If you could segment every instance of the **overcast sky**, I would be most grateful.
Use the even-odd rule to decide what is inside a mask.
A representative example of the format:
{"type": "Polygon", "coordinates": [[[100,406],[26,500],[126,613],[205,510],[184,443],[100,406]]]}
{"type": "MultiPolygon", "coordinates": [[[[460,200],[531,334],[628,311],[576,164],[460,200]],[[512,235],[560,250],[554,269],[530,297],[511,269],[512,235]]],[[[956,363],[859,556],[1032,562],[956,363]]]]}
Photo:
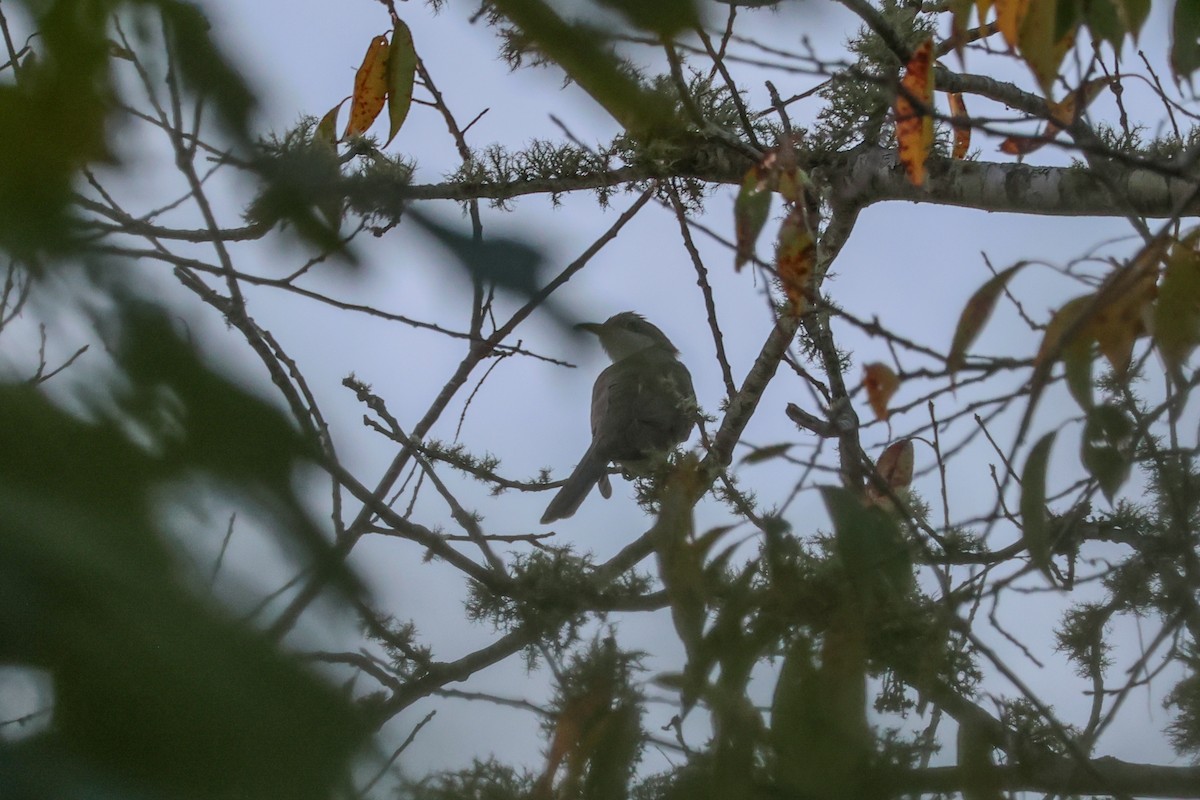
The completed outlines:
{"type": "MultiPolygon", "coordinates": [[[[963,303],[989,277],[981,252],[999,269],[1024,258],[1062,265],[1101,242],[1133,233],[1124,220],[1032,217],[891,202],[864,211],[825,291],[849,311],[930,346],[946,348],[963,303]]],[[[247,291],[251,314],[289,349],[333,422],[342,458],[370,485],[394,454],[394,448],[361,425],[364,410],[340,383],[350,373],[370,385],[407,429],[424,413],[464,351],[460,342],[269,292],[247,291]]],[[[303,115],[320,116],[350,92],[356,69],[371,38],[390,29],[386,8],[374,0],[207,0],[216,34],[261,92],[263,130],[285,131],[303,115]]],[[[515,149],[535,138],[562,138],[561,124],[584,144],[604,144],[617,129],[605,114],[552,70],[508,71],[485,24],[468,22],[475,5],[451,1],[439,16],[417,2],[397,4],[427,65],[461,124],[488,110],[467,135],[475,149],[496,142],[515,149]]],[[[519,333],[528,349],[578,365],[571,370],[528,358],[507,359],[474,396],[458,437],[474,454],[497,454],[508,477],[527,480],[543,466],[564,478],[588,444],[588,404],[593,378],[606,362],[598,347],[563,339],[556,324],[536,317],[519,333]]],[[[723,392],[698,288],[672,213],[649,207],[559,293],[561,304],[580,320],[601,320],[624,309],[640,311],[669,334],[693,373],[701,407],[716,415],[723,392]]],[[[381,239],[361,242],[365,264],[357,273],[327,269],[310,286],[463,331],[468,321],[469,287],[444,253],[406,225],[381,239]]],[[[422,563],[414,546],[368,537],[357,548],[356,566],[369,578],[379,609],[415,620],[440,659],[454,659],[490,640],[490,630],[461,623],[462,580],[452,569],[422,563]]],[[[439,699],[416,705],[387,727],[387,736],[397,742],[432,707],[440,714],[420,735],[403,762],[410,771],[467,765],[470,756],[489,754],[537,767],[536,719],[524,712],[439,699]]],[[[484,234],[520,236],[541,246],[555,272],[577,257],[635,198],[621,193],[599,214],[592,194],[578,193],[555,208],[547,197],[521,198],[510,213],[484,207],[484,234]]],[[[696,232],[710,272],[735,380],[740,382],[770,329],[761,280],[733,273],[731,254],[696,232]]],[[[1083,721],[1090,702],[1069,669],[1056,669],[1049,626],[1062,600],[1040,595],[1004,606],[1002,616],[1050,666],[1040,671],[1000,640],[998,647],[1069,723],[1083,721]]],[[[798,48],[806,35],[822,57],[837,58],[854,27],[846,13],[828,3],[796,2],[777,11],[743,11],[746,34],[779,48],[798,48]]],[[[561,539],[606,559],[650,525],[619,480],[612,500],[590,496],[578,516],[554,525],[561,539]]],[[[389,152],[406,154],[417,163],[416,183],[436,183],[460,162],[438,113],[417,104],[389,152]]],[[[484,528],[494,534],[541,532],[537,520],[550,494],[488,496],[487,488],[440,469],[466,503],[485,516],[484,528]]],[[[1165,758],[1157,694],[1127,705],[1129,727],[1113,729],[1100,751],[1135,761],[1165,758]]],[[[986,512],[993,500],[989,466],[998,460],[980,444],[965,451],[947,476],[954,520],[986,512]]],[[[816,412],[808,393],[782,368],[744,441],[759,445],[790,441],[812,444],[781,413],[789,401],[816,412]]],[[[209,309],[194,311],[187,318],[213,358],[267,394],[270,384],[246,347],[209,309]]],[[[617,619],[623,644],[666,656],[652,668],[678,666],[678,647],[663,654],[662,643],[676,640],[664,613],[617,619]]],[[[526,677],[516,659],[460,687],[537,700],[545,698],[545,672],[526,677]]],[[[230,561],[229,584],[287,578],[270,549],[247,535],[230,561]]],[[[978,352],[1031,354],[1038,340],[1003,306],[977,345],[978,352]]],[[[304,262],[306,253],[273,240],[237,248],[240,268],[283,276],[304,262]]],[[[1027,271],[1014,284],[1038,318],[1079,289],[1044,269],[1027,271]]],[[[797,473],[779,461],[743,470],[745,483],[768,508],[786,499],[797,473]]],[[[885,344],[838,324],[839,341],[856,359],[849,376],[857,384],[862,362],[892,361],[885,344]]],[[[798,534],[811,535],[824,516],[815,492],[796,499],[787,514],[798,534]]],[[[740,69],[755,97],[762,98],[762,78],[771,78],[785,95],[811,87],[816,78],[740,69]]],[[[704,224],[732,238],[732,187],[713,191],[704,224]]],[[[1163,4],[1159,3],[1142,40],[1148,54],[1161,60],[1165,51],[1163,4]]],[[[417,522],[450,527],[445,508],[427,491],[417,507],[417,522]]],[[[1049,429],[1073,409],[1053,391],[1038,418],[1038,431],[1049,429]]],[[[138,136],[125,145],[170,169],[164,144],[138,136]]],[[[1141,85],[1132,83],[1125,100],[1151,120],[1161,117],[1141,85]]],[[[468,393],[461,392],[434,434],[451,441],[468,393]]],[[[247,199],[232,189],[224,196],[224,221],[233,226],[247,199]]],[[[1067,435],[1055,457],[1065,487],[1075,457],[1067,435]]],[[[469,228],[453,203],[429,204],[441,220],[469,228]]],[[[708,502],[697,528],[729,522],[726,512],[708,502]]],[[[973,147],[983,159],[1010,160],[978,133],[973,147]]],[[[878,455],[890,433],[876,423],[863,439],[878,455]]],[[[933,503],[940,494],[936,476],[929,473],[914,487],[933,503]]],[[[923,406],[892,424],[896,433],[915,427],[927,415],[923,406]]],[[[675,709],[652,705],[647,723],[652,730],[669,720],[675,709]]],[[[1030,157],[1032,163],[1064,164],[1064,154],[1048,147],[1030,157]]],[[[351,644],[355,630],[305,632],[351,644]]],[[[644,767],[654,771],[669,766],[663,755],[649,751],[644,767]]],[[[918,445],[917,469],[930,467],[930,452],[918,445]]],[[[1112,100],[1100,98],[1094,113],[1112,116],[1112,100]]],[[[758,252],[768,254],[773,230],[768,227],[758,252]]],[[[1007,66],[1004,74],[1030,85],[1027,76],[1007,66]]],[[[938,410],[948,414],[955,400],[942,397],[938,410]]],[[[1011,688],[996,680],[988,688],[1011,695],[1011,688]]],[[[902,387],[896,404],[916,399],[902,387]]],[[[313,498],[319,515],[325,493],[313,498]]],[[[863,401],[858,416],[871,419],[863,401]]]]}

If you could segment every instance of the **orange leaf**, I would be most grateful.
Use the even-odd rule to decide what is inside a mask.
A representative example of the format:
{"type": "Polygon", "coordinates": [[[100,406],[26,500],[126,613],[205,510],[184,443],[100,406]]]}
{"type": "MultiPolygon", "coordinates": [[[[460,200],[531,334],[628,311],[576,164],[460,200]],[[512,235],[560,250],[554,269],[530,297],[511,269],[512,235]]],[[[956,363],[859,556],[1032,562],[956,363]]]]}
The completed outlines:
{"type": "Polygon", "coordinates": [[[864,366],[864,386],[867,393],[868,401],[877,418],[882,421],[887,420],[889,416],[887,404],[898,388],[900,383],[899,379],[887,365],[876,362],[864,366]]]}
{"type": "Polygon", "coordinates": [[[387,90],[388,58],[389,46],[386,36],[380,35],[372,39],[362,63],[356,74],[352,103],[348,124],[342,138],[344,139],[364,133],[372,124],[384,106],[387,90]]]}
{"type": "Polygon", "coordinates": [[[1090,105],[1103,89],[1115,82],[1115,78],[1103,77],[1089,81],[1070,93],[1060,102],[1046,102],[1050,118],[1036,137],[1010,136],[1001,144],[999,149],[1008,154],[1022,156],[1035,151],[1054,138],[1065,128],[1073,124],[1079,114],[1090,105]]]}
{"type": "Polygon", "coordinates": [[[918,186],[923,185],[925,177],[925,161],[933,142],[933,120],[929,112],[932,108],[933,78],[931,67],[933,59],[933,41],[932,36],[917,47],[907,65],[895,103],[895,126],[900,160],[904,165],[910,182],[918,186]]]}
{"type": "Polygon", "coordinates": [[[971,136],[971,130],[967,121],[969,117],[961,92],[951,92],[948,96],[951,113],[951,121],[954,131],[954,142],[952,154],[953,159],[960,160],[965,157],[970,146],[971,136]]]}
{"type": "Polygon", "coordinates": [[[807,295],[815,261],[815,239],[809,227],[803,208],[792,207],[779,230],[776,253],[776,265],[777,275],[791,306],[792,313],[798,315],[803,312],[807,302],[807,295]]]}

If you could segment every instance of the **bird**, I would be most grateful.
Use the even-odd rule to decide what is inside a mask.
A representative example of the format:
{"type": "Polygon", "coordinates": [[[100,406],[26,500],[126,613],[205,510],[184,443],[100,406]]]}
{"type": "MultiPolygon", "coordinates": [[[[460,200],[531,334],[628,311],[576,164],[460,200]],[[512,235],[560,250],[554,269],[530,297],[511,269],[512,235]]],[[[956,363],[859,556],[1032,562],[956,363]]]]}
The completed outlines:
{"type": "Polygon", "coordinates": [[[659,458],[690,435],[698,412],[691,374],[678,359],[678,350],[660,329],[632,310],[613,315],[603,323],[580,323],[576,328],[595,334],[612,363],[599,374],[593,388],[591,407],[592,443],[540,518],[543,525],[574,515],[594,485],[599,484],[602,496],[611,496],[607,467],[614,462],[630,475],[647,475],[659,458]]]}

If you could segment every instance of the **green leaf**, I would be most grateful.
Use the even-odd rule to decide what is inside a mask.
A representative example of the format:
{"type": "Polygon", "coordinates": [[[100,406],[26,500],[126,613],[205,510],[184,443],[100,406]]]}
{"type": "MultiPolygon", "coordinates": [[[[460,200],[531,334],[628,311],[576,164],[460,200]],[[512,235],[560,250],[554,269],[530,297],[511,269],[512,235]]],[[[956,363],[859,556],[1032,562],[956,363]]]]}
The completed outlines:
{"type": "Polygon", "coordinates": [[[735,260],[735,270],[740,270],[743,265],[753,259],[755,254],[755,244],[768,218],[772,199],[772,195],[765,177],[763,168],[757,165],[747,170],[734,204],[736,249],[735,260]]]}
{"type": "Polygon", "coordinates": [[[1172,31],[1171,63],[1177,77],[1190,79],[1191,74],[1200,67],[1200,5],[1194,0],[1177,0],[1175,8],[1172,31]]]}
{"type": "Polygon", "coordinates": [[[555,62],[589,95],[633,135],[640,137],[664,136],[678,131],[681,123],[676,108],[651,92],[633,75],[628,66],[618,58],[600,32],[581,25],[569,23],[561,17],[543,0],[494,0],[492,5],[519,28],[545,57],[555,62]]]}
{"type": "Polygon", "coordinates": [[[861,496],[843,487],[821,487],[821,493],[834,525],[835,533],[835,550],[845,569],[848,577],[864,601],[887,602],[908,594],[913,582],[911,557],[896,519],[885,510],[874,505],[865,505],[861,496]]]}
{"type": "Polygon", "coordinates": [[[1179,370],[1200,340],[1200,252],[1196,251],[1197,236],[1195,231],[1182,242],[1176,242],[1170,249],[1154,312],[1154,340],[1170,371],[1179,370]]]}
{"type": "MultiPolygon", "coordinates": [[[[1139,37],[1143,26],[1149,14],[1151,6],[1151,0],[1113,0],[1117,5],[1126,29],[1136,42],[1139,37]]],[[[1183,0],[1183,2],[1190,2],[1190,0],[1183,0]]]]}
{"type": "Polygon", "coordinates": [[[1090,410],[1085,424],[1081,446],[1081,461],[1092,477],[1096,479],[1109,502],[1113,502],[1114,496],[1130,475],[1133,455],[1132,438],[1134,431],[1134,423],[1120,407],[1110,404],[1102,404],[1090,410]]]}
{"type": "Polygon", "coordinates": [[[240,73],[222,53],[210,36],[210,26],[204,15],[193,3],[176,0],[157,0],[152,3],[160,8],[172,52],[173,64],[184,84],[195,96],[202,97],[214,106],[227,134],[242,142],[250,139],[250,119],[258,103],[240,73]]]}
{"type": "Polygon", "coordinates": [[[1042,437],[1031,449],[1022,472],[1022,488],[1020,505],[1023,533],[1023,539],[1032,561],[1053,582],[1053,576],[1050,570],[1052,547],[1046,509],[1046,475],[1049,457],[1057,432],[1051,432],[1042,437]]]}
{"type": "Polygon", "coordinates": [[[774,459],[786,455],[789,450],[794,446],[790,443],[781,443],[773,445],[751,449],[753,450],[741,459],[741,464],[755,464],[774,459]]]}
{"type": "Polygon", "coordinates": [[[20,777],[41,796],[246,797],[326,798],[348,777],[351,756],[368,733],[368,725],[348,697],[261,633],[225,613],[172,549],[172,535],[161,526],[211,503],[237,502],[283,541],[323,547],[299,505],[292,481],[308,448],[280,411],[213,373],[175,333],[168,322],[118,298],[114,301],[126,315],[123,341],[113,354],[124,371],[111,390],[95,380],[80,404],[88,408],[90,421],[71,416],[28,385],[0,386],[0,453],[0,662],[37,666],[54,675],[54,732],[37,759],[28,760],[20,777]],[[104,785],[77,786],[91,775],[103,776],[104,785]]]}
{"type": "Polygon", "coordinates": [[[387,84],[388,88],[388,108],[390,127],[389,134],[384,146],[390,144],[400,129],[410,110],[415,80],[417,57],[410,29],[402,20],[397,19],[389,47],[387,84]]]}
{"type": "Polygon", "coordinates": [[[972,345],[992,314],[999,298],[1010,279],[1028,262],[1021,262],[999,272],[991,278],[971,296],[960,315],[947,360],[947,367],[952,374],[962,366],[967,349],[972,345]]]}
{"type": "Polygon", "coordinates": [[[668,39],[682,32],[695,30],[701,23],[701,17],[697,9],[695,0],[655,0],[651,3],[644,0],[598,0],[601,4],[620,12],[634,26],[668,39]]]}
{"type": "Polygon", "coordinates": [[[1114,0],[1085,0],[1084,9],[1084,18],[1093,39],[1110,43],[1116,53],[1120,54],[1127,31],[1114,0]]]}

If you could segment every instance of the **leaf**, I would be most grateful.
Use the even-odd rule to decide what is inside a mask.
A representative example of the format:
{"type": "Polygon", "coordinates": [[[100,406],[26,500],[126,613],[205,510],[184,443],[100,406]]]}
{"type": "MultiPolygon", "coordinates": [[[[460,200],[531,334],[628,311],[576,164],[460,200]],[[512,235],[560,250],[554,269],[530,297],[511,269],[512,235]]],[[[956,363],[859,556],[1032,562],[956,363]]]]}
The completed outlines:
{"type": "Polygon", "coordinates": [[[815,240],[803,209],[792,208],[780,228],[776,251],[776,271],[783,290],[789,301],[791,313],[797,315],[803,313],[807,303],[807,298],[815,262],[815,240]]]}
{"type": "Polygon", "coordinates": [[[1092,477],[1096,479],[1109,502],[1113,502],[1116,493],[1129,477],[1132,465],[1134,424],[1122,409],[1112,403],[1094,407],[1089,411],[1084,428],[1081,446],[1081,462],[1092,477]]]}
{"type": "Polygon", "coordinates": [[[951,124],[954,130],[954,140],[952,158],[956,160],[961,160],[967,155],[971,140],[971,130],[968,123],[969,117],[961,92],[951,92],[948,96],[951,113],[951,124]]]}
{"type": "Polygon", "coordinates": [[[391,143],[403,124],[410,110],[416,73],[417,57],[411,32],[406,23],[397,18],[389,47],[387,58],[387,99],[390,128],[384,147],[391,143]]]}
{"type": "Polygon", "coordinates": [[[315,129],[313,137],[314,142],[324,145],[332,149],[336,149],[337,138],[336,134],[337,124],[337,118],[341,108],[348,99],[348,96],[327,112],[321,119],[315,129]]]}
{"type": "Polygon", "coordinates": [[[754,449],[741,459],[741,463],[746,464],[756,464],[786,455],[793,445],[790,443],[780,443],[773,445],[754,449]]]}
{"type": "Polygon", "coordinates": [[[753,259],[755,254],[755,244],[769,215],[772,195],[767,180],[767,170],[764,164],[771,157],[769,153],[763,164],[752,166],[746,173],[734,204],[736,253],[735,258],[735,270],[740,271],[744,264],[753,259]]]}
{"type": "Polygon", "coordinates": [[[618,11],[623,15],[635,26],[665,39],[669,39],[684,31],[692,31],[702,25],[701,15],[696,7],[696,0],[656,0],[650,3],[643,0],[598,0],[601,4],[618,11]]]}
{"type": "Polygon", "coordinates": [[[867,393],[868,401],[878,420],[883,421],[888,420],[889,414],[887,404],[900,385],[900,381],[893,371],[885,364],[876,362],[865,365],[863,383],[867,393]]]}
{"type": "Polygon", "coordinates": [[[994,5],[997,11],[997,20],[998,26],[1010,50],[1017,48],[1021,26],[1031,0],[995,0],[994,5]]]}
{"type": "Polygon", "coordinates": [[[1130,364],[1134,342],[1140,336],[1147,332],[1147,321],[1150,317],[1152,304],[1157,294],[1158,266],[1165,240],[1163,245],[1143,250],[1129,265],[1116,271],[1097,292],[1089,325],[1090,334],[1097,342],[1101,351],[1119,377],[1124,376],[1130,364]]]}
{"type": "Polygon", "coordinates": [[[918,186],[923,185],[925,177],[925,162],[933,142],[934,132],[931,111],[934,86],[932,67],[933,55],[933,41],[932,37],[919,44],[906,66],[895,102],[895,128],[900,158],[910,182],[918,186]]]}
{"type": "Polygon", "coordinates": [[[494,0],[490,5],[506,16],[545,57],[555,63],[617,121],[636,137],[674,134],[679,130],[681,123],[675,104],[664,102],[662,97],[648,90],[613,52],[608,37],[589,25],[567,23],[545,0],[494,0]]]}
{"type": "Polygon", "coordinates": [[[1092,38],[1098,41],[1107,41],[1119,56],[1122,49],[1122,43],[1127,31],[1125,24],[1118,10],[1117,0],[1084,0],[1084,17],[1092,38]]]}
{"type": "MultiPolygon", "coordinates": [[[[1140,32],[1150,12],[1151,0],[1116,0],[1120,14],[1126,29],[1133,37],[1135,41],[1139,38],[1140,32]]],[[[1188,3],[1190,0],[1177,0],[1177,4],[1188,3]]]]}
{"type": "Polygon", "coordinates": [[[1062,358],[1066,366],[1066,376],[1069,390],[1084,409],[1091,406],[1091,340],[1080,321],[1092,300],[1092,295],[1085,295],[1070,300],[1056,311],[1047,326],[1035,360],[1035,376],[1033,380],[1032,394],[1036,395],[1049,376],[1054,362],[1062,358]]]}
{"type": "Polygon", "coordinates": [[[1057,432],[1050,432],[1041,438],[1032,448],[1026,460],[1021,479],[1022,487],[1020,506],[1024,543],[1030,554],[1032,562],[1053,582],[1053,576],[1050,570],[1052,547],[1046,507],[1046,475],[1049,457],[1057,432]]]}
{"type": "Polygon", "coordinates": [[[1160,353],[1172,372],[1180,368],[1200,341],[1200,253],[1196,249],[1197,231],[1193,231],[1184,241],[1172,244],[1154,312],[1153,336],[1160,353]]]}
{"type": "Polygon", "coordinates": [[[1067,95],[1061,102],[1046,102],[1050,118],[1035,137],[1017,136],[1010,136],[999,146],[1001,151],[1014,155],[1024,155],[1034,151],[1055,138],[1062,130],[1075,122],[1078,114],[1088,107],[1103,89],[1115,83],[1117,78],[1103,77],[1089,81],[1067,95]]]}
{"type": "Polygon", "coordinates": [[[1177,78],[1186,78],[1190,81],[1191,74],[1200,67],[1200,5],[1193,0],[1176,0],[1172,29],[1171,64],[1177,78]]]}
{"type": "Polygon", "coordinates": [[[969,299],[961,312],[947,359],[947,367],[952,375],[962,366],[967,350],[974,342],[992,314],[998,299],[1006,287],[1009,280],[1028,262],[1020,262],[994,275],[979,289],[969,299]]]}
{"type": "Polygon", "coordinates": [[[912,481],[914,462],[914,449],[911,439],[903,439],[888,446],[877,462],[876,471],[890,489],[894,491],[900,491],[908,489],[912,481]]]}
{"type": "MultiPolygon", "coordinates": [[[[881,455],[876,465],[876,473],[891,493],[908,490],[912,480],[914,463],[914,449],[911,439],[903,439],[888,446],[881,455]]],[[[888,511],[894,510],[890,495],[879,489],[873,482],[868,482],[865,490],[867,498],[875,505],[888,511]]]]}
{"type": "Polygon", "coordinates": [[[908,593],[913,583],[911,557],[896,519],[888,512],[874,505],[865,504],[860,496],[843,487],[821,486],[821,494],[834,525],[835,533],[834,540],[835,550],[847,573],[847,578],[867,608],[876,603],[893,602],[908,593]]]}
{"type": "Polygon", "coordinates": [[[946,43],[952,44],[955,52],[961,61],[964,55],[964,47],[967,35],[967,29],[970,19],[971,11],[974,6],[974,0],[949,0],[948,7],[951,17],[950,36],[946,43]]]}
{"type": "Polygon", "coordinates": [[[381,35],[373,38],[368,48],[361,65],[356,74],[349,120],[342,140],[362,134],[370,127],[384,106],[388,85],[388,58],[389,46],[386,36],[381,35]]]}
{"type": "Polygon", "coordinates": [[[1025,12],[1021,21],[1018,40],[1018,48],[1021,56],[1034,73],[1043,92],[1048,95],[1058,74],[1063,59],[1074,43],[1079,21],[1075,18],[1064,33],[1058,33],[1057,16],[1058,0],[1028,0],[1025,12]]]}

